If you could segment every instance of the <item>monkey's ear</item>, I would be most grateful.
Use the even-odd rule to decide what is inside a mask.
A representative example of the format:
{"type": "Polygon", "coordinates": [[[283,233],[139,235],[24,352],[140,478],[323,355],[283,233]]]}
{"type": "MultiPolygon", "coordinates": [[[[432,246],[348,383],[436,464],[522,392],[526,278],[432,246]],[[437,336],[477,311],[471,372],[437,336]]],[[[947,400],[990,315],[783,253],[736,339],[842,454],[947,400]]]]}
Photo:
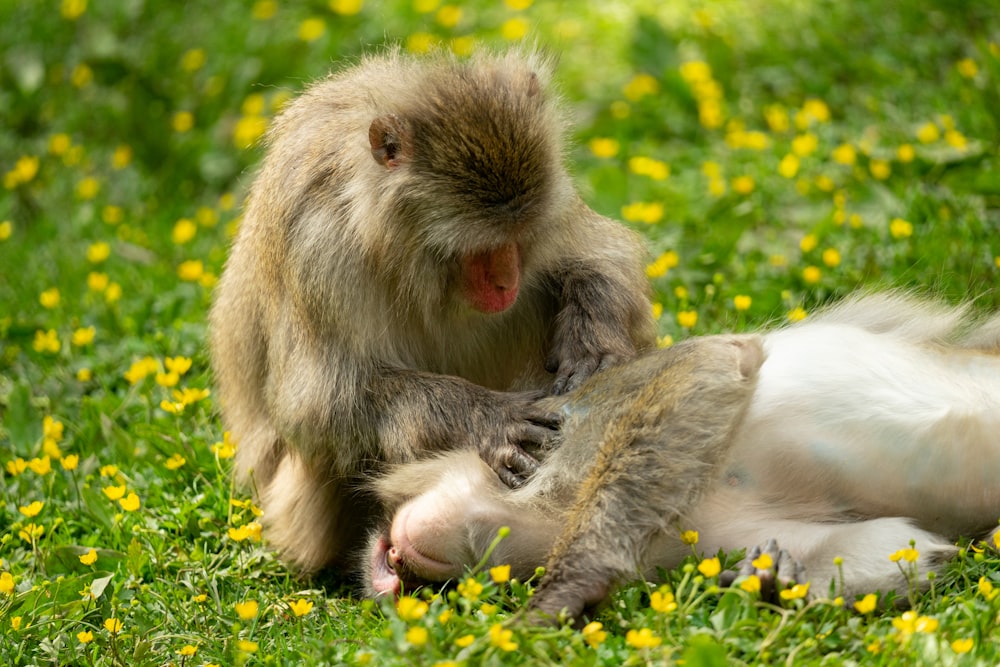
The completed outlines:
{"type": "Polygon", "coordinates": [[[390,170],[396,168],[411,157],[410,153],[412,144],[409,129],[404,121],[393,113],[375,119],[371,124],[369,130],[369,138],[372,155],[376,162],[390,170]]]}

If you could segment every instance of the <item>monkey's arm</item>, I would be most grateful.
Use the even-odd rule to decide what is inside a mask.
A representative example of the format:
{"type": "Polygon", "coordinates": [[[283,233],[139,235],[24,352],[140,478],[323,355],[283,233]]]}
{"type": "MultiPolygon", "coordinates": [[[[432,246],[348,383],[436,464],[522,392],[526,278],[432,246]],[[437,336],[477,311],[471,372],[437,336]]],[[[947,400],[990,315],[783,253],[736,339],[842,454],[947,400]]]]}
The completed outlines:
{"type": "Polygon", "coordinates": [[[530,609],[551,620],[564,608],[575,619],[584,609],[605,599],[612,586],[640,570],[646,547],[657,532],[671,529],[674,519],[693,505],[715,479],[720,463],[725,460],[734,432],[749,404],[763,357],[761,339],[753,336],[708,338],[689,341],[661,354],[667,361],[648,384],[624,403],[606,428],[591,470],[581,486],[565,527],[548,559],[547,572],[531,602],[530,609]]]}
{"type": "Polygon", "coordinates": [[[560,309],[556,320],[551,349],[546,362],[546,370],[556,374],[552,394],[563,394],[573,390],[594,373],[632,358],[639,352],[652,348],[655,341],[655,330],[649,298],[649,287],[643,268],[640,244],[633,233],[618,224],[599,215],[581,203],[574,212],[576,216],[571,231],[573,238],[563,245],[570,251],[560,264],[555,278],[558,285],[560,309]]]}

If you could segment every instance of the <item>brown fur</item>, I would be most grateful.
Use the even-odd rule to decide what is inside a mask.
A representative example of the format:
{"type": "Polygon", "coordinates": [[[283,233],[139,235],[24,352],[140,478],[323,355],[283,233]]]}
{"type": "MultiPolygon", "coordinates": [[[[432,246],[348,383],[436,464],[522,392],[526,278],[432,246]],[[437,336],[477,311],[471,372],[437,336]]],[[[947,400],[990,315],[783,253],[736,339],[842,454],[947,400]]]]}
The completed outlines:
{"type": "Polygon", "coordinates": [[[379,508],[366,492],[368,478],[386,463],[403,463],[446,448],[472,447],[509,483],[518,483],[534,464],[522,448],[538,445],[551,434],[549,416],[531,405],[536,395],[507,392],[572,389],[598,368],[624,360],[652,344],[653,328],[637,236],[588,209],[575,192],[562,161],[563,115],[548,89],[549,64],[536,54],[479,55],[466,62],[442,55],[417,60],[390,50],[318,82],[287,106],[267,134],[268,152],[250,194],[243,222],[218,288],[210,317],[212,357],[225,423],[237,442],[238,479],[257,488],[263,508],[267,539],[303,570],[343,565],[379,508]],[[517,300],[482,313],[468,300],[476,288],[465,267],[500,251],[518,268],[517,300]]]}

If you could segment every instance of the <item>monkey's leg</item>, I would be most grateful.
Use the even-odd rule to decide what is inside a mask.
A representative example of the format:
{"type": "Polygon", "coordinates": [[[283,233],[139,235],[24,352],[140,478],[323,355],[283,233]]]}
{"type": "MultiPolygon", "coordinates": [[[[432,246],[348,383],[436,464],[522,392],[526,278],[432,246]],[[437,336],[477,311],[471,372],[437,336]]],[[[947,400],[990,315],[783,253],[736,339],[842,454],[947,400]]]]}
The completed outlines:
{"type": "MultiPolygon", "coordinates": [[[[564,608],[575,619],[586,607],[603,601],[614,584],[637,573],[653,535],[667,528],[679,514],[689,508],[715,480],[720,463],[725,457],[734,431],[749,404],[763,355],[759,337],[710,337],[680,344],[663,355],[664,367],[639,391],[629,398],[605,430],[593,468],[581,486],[566,526],[549,557],[547,573],[531,601],[530,609],[552,619],[564,608]]],[[[565,442],[562,447],[581,445],[565,442]]]]}
{"type": "MultiPolygon", "coordinates": [[[[893,562],[889,557],[896,552],[909,547],[912,540],[919,555],[914,564],[919,584],[926,585],[928,573],[937,570],[958,551],[954,545],[941,536],[919,528],[906,518],[890,517],[853,522],[823,523],[811,521],[754,519],[731,519],[710,528],[703,537],[705,550],[738,548],[738,540],[751,545],[768,541],[776,544],[777,552],[784,551],[801,565],[801,571],[776,568],[775,574],[779,580],[787,578],[787,583],[811,583],[810,593],[815,596],[840,595],[847,597],[879,591],[886,593],[890,591],[905,595],[909,586],[905,571],[910,565],[905,561],[893,562]]],[[[745,560],[750,560],[754,554],[752,550],[745,560]]],[[[737,567],[745,568],[745,561],[737,567]]]]}

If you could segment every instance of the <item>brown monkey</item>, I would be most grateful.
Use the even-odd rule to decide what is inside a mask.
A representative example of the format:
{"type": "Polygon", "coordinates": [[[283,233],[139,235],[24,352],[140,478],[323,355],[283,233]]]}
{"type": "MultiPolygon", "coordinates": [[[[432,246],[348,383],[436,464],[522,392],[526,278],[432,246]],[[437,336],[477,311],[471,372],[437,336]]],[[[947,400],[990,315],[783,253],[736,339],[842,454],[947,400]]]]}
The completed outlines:
{"type": "Polygon", "coordinates": [[[393,593],[402,585],[451,579],[481,560],[500,526],[512,528],[487,562],[511,564],[513,577],[527,578],[542,563],[548,568],[530,606],[550,616],[565,608],[574,616],[603,599],[614,585],[628,578],[654,575],[657,567],[675,567],[691,550],[679,538],[679,529],[698,529],[703,553],[734,550],[776,540],[769,548],[787,579],[811,579],[814,593],[823,594],[839,573],[833,558],[842,557],[844,595],[907,590],[907,581],[888,556],[915,541],[921,574],[934,570],[955,553],[952,538],[981,536],[996,526],[1000,505],[1000,316],[978,324],[962,309],[948,309],[896,294],[858,297],[795,326],[760,335],[696,338],[597,375],[571,395],[545,399],[546,408],[565,412],[560,442],[525,486],[512,491],[493,481],[481,462],[462,451],[398,468],[378,483],[378,490],[393,515],[390,525],[371,541],[368,578],[372,594],[393,593]]]}
{"type": "Polygon", "coordinates": [[[596,370],[626,360],[653,343],[653,329],[640,245],[635,234],[590,210],[577,196],[562,160],[563,117],[547,85],[550,65],[536,54],[479,55],[465,62],[443,55],[418,60],[391,50],[314,84],[284,109],[267,135],[268,152],[254,186],[211,312],[211,351],[225,422],[238,444],[236,464],[239,478],[256,486],[264,512],[266,538],[287,558],[306,571],[343,564],[365,534],[378,505],[364,493],[365,481],[385,463],[402,463],[451,447],[475,449],[506,484],[518,485],[537,464],[528,452],[553,434],[553,416],[532,405],[542,389],[558,394],[576,387],[596,370]]]}

